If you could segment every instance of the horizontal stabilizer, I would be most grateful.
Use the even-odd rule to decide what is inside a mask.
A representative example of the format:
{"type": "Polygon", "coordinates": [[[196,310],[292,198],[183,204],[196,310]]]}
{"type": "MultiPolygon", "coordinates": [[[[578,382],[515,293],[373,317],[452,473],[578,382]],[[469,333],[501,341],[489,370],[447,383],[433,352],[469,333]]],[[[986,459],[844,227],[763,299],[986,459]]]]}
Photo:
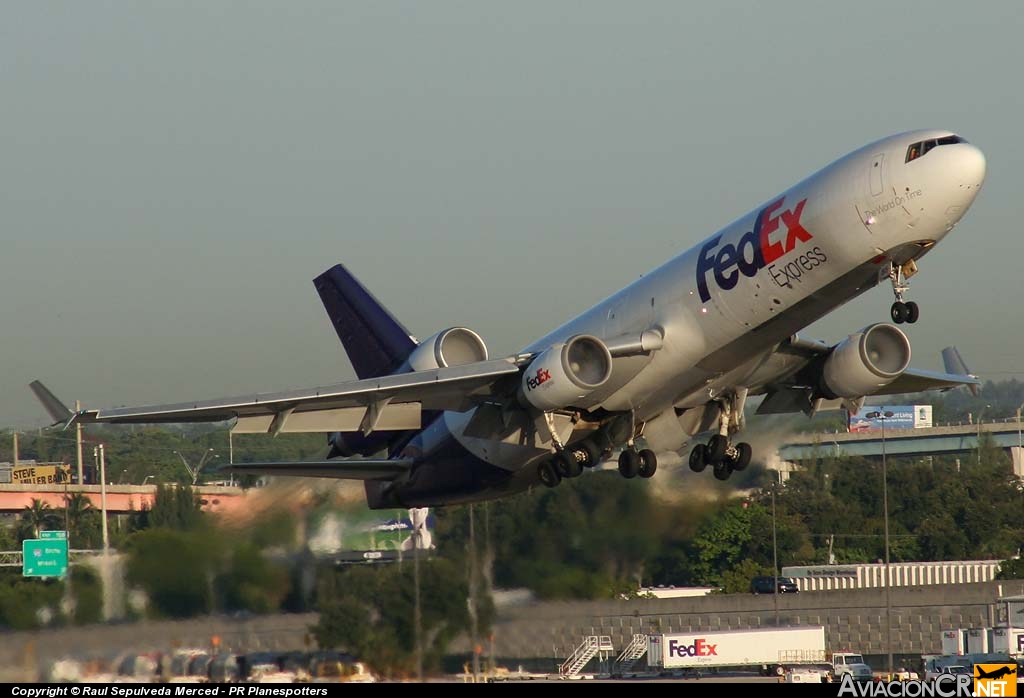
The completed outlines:
{"type": "Polygon", "coordinates": [[[56,423],[65,424],[72,418],[73,414],[41,381],[36,380],[29,384],[30,388],[56,423]]]}
{"type": "Polygon", "coordinates": [[[292,477],[310,477],[355,480],[392,480],[407,471],[414,462],[410,459],[337,459],[321,461],[273,462],[236,464],[219,468],[218,472],[229,474],[292,477]]]}
{"type": "Polygon", "coordinates": [[[981,383],[976,377],[964,374],[935,372],[918,369],[907,369],[895,380],[883,388],[875,391],[873,395],[890,395],[914,393],[932,390],[942,391],[963,386],[967,386],[973,392],[977,391],[981,383]]]}

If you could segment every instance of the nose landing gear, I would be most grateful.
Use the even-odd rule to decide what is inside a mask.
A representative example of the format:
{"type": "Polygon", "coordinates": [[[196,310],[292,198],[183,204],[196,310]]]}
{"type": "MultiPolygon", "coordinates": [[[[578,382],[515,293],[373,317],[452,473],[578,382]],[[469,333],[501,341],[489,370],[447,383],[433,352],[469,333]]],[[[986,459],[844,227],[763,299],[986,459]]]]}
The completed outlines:
{"type": "Polygon", "coordinates": [[[903,299],[904,293],[909,290],[909,277],[916,273],[917,267],[913,260],[911,260],[900,266],[890,261],[889,277],[893,287],[893,291],[896,301],[891,305],[890,316],[894,323],[901,324],[905,322],[911,324],[916,323],[920,315],[919,307],[916,302],[910,301],[906,303],[903,299]]]}

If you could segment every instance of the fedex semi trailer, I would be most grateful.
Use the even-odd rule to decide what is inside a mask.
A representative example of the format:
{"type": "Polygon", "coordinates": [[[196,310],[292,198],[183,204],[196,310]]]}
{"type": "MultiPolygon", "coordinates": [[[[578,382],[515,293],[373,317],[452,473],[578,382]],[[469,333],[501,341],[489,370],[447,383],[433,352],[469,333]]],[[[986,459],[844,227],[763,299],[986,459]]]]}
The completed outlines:
{"type": "Polygon", "coordinates": [[[826,664],[825,631],[823,626],[811,626],[771,629],[680,633],[653,635],[648,638],[648,663],[651,668],[663,670],[681,669],[696,670],[715,667],[752,667],[768,673],[782,675],[787,668],[811,665],[822,665],[826,664]]]}

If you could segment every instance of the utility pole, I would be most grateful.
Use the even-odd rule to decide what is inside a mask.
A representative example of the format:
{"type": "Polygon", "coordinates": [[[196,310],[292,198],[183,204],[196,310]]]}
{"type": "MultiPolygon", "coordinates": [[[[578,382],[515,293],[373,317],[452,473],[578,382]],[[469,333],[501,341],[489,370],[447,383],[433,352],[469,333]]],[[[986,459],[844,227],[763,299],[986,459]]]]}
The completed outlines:
{"type": "MultiPolygon", "coordinates": [[[[83,472],[82,437],[82,427],[80,422],[76,420],[76,445],[77,467],[77,474],[78,486],[84,485],[83,472]]],[[[76,400],[75,405],[76,414],[81,410],[80,401],[76,400]]]]}
{"type": "Polygon", "coordinates": [[[106,486],[106,474],[105,465],[104,444],[100,443],[98,447],[99,463],[99,469],[101,488],[101,503],[102,533],[103,549],[105,558],[109,553],[109,541],[107,515],[106,486]]]}
{"type": "Polygon", "coordinates": [[[18,432],[16,431],[12,431],[13,443],[13,466],[18,468],[19,460],[19,451],[18,432]]]}
{"type": "Polygon", "coordinates": [[[470,622],[471,620],[472,667],[473,679],[475,683],[480,672],[479,653],[479,646],[477,608],[477,561],[474,526],[474,505],[469,503],[469,542],[470,546],[469,557],[470,571],[469,578],[470,622]]]}

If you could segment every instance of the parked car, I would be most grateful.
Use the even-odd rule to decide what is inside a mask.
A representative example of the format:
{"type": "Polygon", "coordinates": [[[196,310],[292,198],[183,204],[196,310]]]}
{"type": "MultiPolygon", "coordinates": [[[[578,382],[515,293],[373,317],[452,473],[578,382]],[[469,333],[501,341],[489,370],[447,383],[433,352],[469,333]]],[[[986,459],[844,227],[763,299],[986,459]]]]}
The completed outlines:
{"type": "Polygon", "coordinates": [[[775,581],[778,580],[778,593],[782,594],[789,593],[798,593],[799,589],[794,579],[787,577],[760,576],[752,579],[750,589],[752,594],[771,594],[775,593],[775,581]]]}

